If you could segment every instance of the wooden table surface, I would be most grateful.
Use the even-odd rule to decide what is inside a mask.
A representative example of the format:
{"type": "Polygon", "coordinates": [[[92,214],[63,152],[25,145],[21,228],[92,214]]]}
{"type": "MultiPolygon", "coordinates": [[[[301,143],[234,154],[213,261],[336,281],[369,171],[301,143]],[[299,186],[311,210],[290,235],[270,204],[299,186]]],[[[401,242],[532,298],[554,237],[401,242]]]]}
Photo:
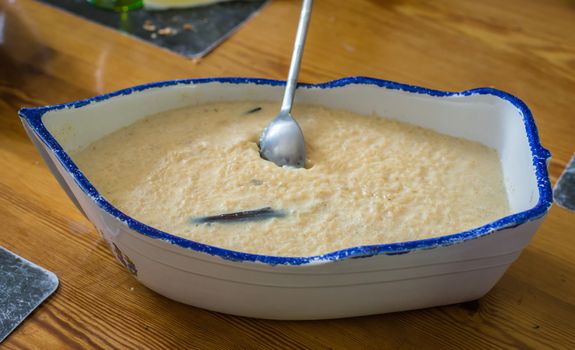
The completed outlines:
{"type": "MultiPolygon", "coordinates": [[[[555,205],[531,243],[491,292],[477,302],[407,312],[339,320],[295,322],[257,320],[218,314],[173,302],[141,286],[116,261],[91,224],[79,212],[58,185],[24,133],[16,111],[21,107],[51,104],[83,98],[146,82],[179,78],[221,76],[250,76],[282,79],[286,77],[300,2],[275,0],[206,58],[196,62],[31,0],[0,0],[0,245],[58,274],[61,287],[1,345],[6,349],[125,348],[167,349],[184,348],[517,348],[575,348],[575,215],[555,205]]],[[[316,0],[300,81],[319,82],[352,75],[364,75],[444,90],[461,90],[485,85],[503,89],[523,99],[533,111],[544,146],[554,154],[549,169],[554,184],[575,150],[575,2],[567,0],[452,1],[372,0],[339,1],[316,0]]]]}

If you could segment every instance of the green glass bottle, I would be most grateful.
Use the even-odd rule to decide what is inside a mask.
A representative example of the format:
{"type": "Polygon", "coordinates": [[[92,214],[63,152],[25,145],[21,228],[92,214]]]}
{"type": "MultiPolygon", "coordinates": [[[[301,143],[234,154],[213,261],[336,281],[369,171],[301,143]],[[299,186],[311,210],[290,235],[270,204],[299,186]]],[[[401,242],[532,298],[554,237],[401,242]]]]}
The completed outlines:
{"type": "Polygon", "coordinates": [[[143,0],[86,0],[91,4],[97,7],[109,10],[120,12],[124,12],[132,10],[141,8],[143,5],[143,0]]]}

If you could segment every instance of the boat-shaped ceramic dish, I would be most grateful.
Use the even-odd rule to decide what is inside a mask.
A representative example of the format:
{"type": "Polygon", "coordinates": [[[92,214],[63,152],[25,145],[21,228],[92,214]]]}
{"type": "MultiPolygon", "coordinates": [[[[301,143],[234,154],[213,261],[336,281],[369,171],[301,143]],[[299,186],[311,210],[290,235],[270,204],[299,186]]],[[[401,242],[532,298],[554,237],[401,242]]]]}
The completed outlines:
{"type": "Polygon", "coordinates": [[[491,289],[530,241],[552,203],[551,189],[547,169],[548,151],[541,146],[534,120],[528,107],[516,97],[490,87],[458,92],[445,92],[363,77],[350,77],[317,85],[300,84],[295,103],[306,103],[389,117],[455,136],[477,141],[498,150],[512,214],[468,231],[422,240],[376,245],[352,247],[318,256],[286,257],[257,255],[228,250],[180,238],[146,225],[121,212],[105,199],[76,166],[68,153],[148,115],[183,106],[219,101],[252,100],[280,100],[285,82],[250,78],[213,78],[169,81],[147,84],[88,99],[61,105],[22,109],[20,113],[25,129],[63,188],[109,244],[116,257],[142,284],[167,297],[194,306],[231,314],[272,319],[318,319],[348,317],[421,308],[463,302],[479,298],[491,289]]]}

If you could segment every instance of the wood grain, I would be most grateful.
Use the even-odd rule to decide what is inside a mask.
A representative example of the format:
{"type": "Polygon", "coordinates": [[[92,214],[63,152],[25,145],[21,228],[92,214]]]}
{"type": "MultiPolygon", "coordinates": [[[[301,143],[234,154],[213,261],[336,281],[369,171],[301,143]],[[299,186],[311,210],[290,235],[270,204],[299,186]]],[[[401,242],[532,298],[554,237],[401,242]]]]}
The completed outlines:
{"type": "MultiPolygon", "coordinates": [[[[479,301],[445,307],[351,319],[305,322],[285,322],[248,319],[210,312],[170,301],[141,286],[117,264],[91,224],[82,217],[52,177],[24,133],[16,113],[20,107],[65,102],[152,81],[192,77],[225,76],[249,76],[281,79],[286,75],[300,2],[276,0],[206,58],[196,62],[31,0],[14,1],[0,0],[0,13],[4,20],[0,38],[0,245],[55,272],[61,280],[61,288],[1,345],[6,349],[47,349],[124,348],[159,349],[192,348],[339,348],[453,348],[460,349],[493,348],[575,349],[575,214],[554,206],[533,241],[491,292],[479,301]]],[[[495,86],[520,97],[530,106],[537,122],[542,142],[554,154],[549,169],[554,183],[575,151],[575,113],[575,4],[568,0],[457,1],[373,0],[317,0],[302,66],[301,81],[318,82],[351,75],[364,75],[440,89],[459,90],[482,86],[495,86]]]]}

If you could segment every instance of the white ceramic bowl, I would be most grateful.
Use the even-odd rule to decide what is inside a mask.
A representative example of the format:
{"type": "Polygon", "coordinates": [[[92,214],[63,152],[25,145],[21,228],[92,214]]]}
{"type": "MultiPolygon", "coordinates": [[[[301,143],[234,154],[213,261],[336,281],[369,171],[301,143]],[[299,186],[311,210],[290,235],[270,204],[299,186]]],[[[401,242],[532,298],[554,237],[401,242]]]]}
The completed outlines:
{"type": "Polygon", "coordinates": [[[522,101],[502,91],[484,88],[454,93],[432,90],[364,77],[352,77],[316,85],[300,85],[295,103],[309,103],[350,110],[359,113],[386,116],[485,144],[498,150],[502,161],[505,184],[513,214],[473,230],[431,239],[389,244],[355,247],[313,257],[282,257],[248,254],[207,245],[177,237],[148,226],[121,212],[100,195],[69,157],[67,151],[82,147],[103,136],[148,115],[173,108],[216,101],[251,100],[280,100],[285,82],[248,78],[217,78],[171,81],[148,84],[64,105],[23,109],[19,112],[26,130],[61,185],[107,241],[118,259],[142,284],[171,299],[203,308],[238,315],[274,319],[325,319],[382,313],[463,302],[479,298],[490,290],[529,242],[553,202],[546,163],[550,155],[540,144],[532,115],[522,101]]]}

